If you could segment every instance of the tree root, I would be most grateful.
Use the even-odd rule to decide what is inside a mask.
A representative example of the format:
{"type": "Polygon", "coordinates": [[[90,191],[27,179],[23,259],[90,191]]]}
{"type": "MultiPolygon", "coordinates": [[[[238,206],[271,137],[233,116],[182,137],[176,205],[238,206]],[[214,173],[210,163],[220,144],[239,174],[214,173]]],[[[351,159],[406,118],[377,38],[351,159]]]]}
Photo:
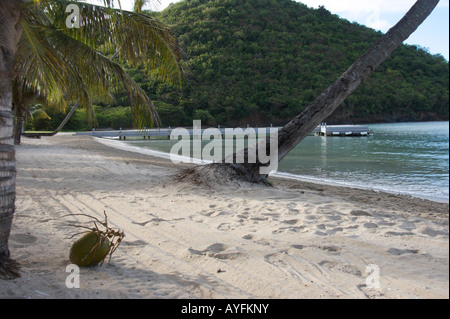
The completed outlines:
{"type": "Polygon", "coordinates": [[[202,166],[198,166],[184,170],[173,179],[174,182],[183,182],[198,186],[204,186],[213,188],[219,186],[229,186],[240,187],[244,185],[257,184],[267,186],[273,186],[266,180],[267,176],[259,174],[256,165],[248,164],[218,163],[215,163],[202,166]]]}

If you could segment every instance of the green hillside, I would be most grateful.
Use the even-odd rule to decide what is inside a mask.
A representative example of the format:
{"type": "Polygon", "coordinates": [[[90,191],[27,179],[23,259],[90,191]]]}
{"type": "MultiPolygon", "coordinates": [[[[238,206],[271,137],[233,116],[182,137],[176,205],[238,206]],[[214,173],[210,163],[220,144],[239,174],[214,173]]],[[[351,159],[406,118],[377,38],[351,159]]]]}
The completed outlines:
{"type": "MultiPolygon", "coordinates": [[[[185,51],[187,73],[182,88],[162,83],[151,77],[159,72],[153,69],[148,75],[145,69],[128,68],[128,72],[142,87],[155,102],[164,126],[192,125],[192,119],[201,119],[205,125],[281,125],[302,111],[307,105],[339,76],[380,37],[380,33],[332,14],[324,8],[314,9],[290,0],[186,0],[171,5],[157,16],[172,26],[185,51]]],[[[434,56],[415,46],[401,45],[344,103],[326,122],[331,123],[362,123],[435,120],[449,120],[449,64],[441,55],[434,56]]],[[[115,105],[104,105],[100,103],[96,110],[100,127],[122,127],[131,126],[131,114],[127,109],[129,102],[125,92],[115,92],[115,105]]]]}
{"type": "MultiPolygon", "coordinates": [[[[167,23],[174,25],[176,32],[186,51],[190,72],[181,94],[158,97],[157,92],[151,92],[156,98],[169,104],[181,107],[189,119],[194,115],[215,124],[244,124],[266,125],[270,123],[282,124],[301,111],[320,93],[350,66],[354,60],[376,41],[382,34],[361,25],[344,20],[322,8],[316,10],[290,0],[187,0],[172,5],[162,12],[161,18],[167,23]]],[[[449,105],[449,65],[442,56],[434,56],[415,46],[403,45],[348,99],[328,121],[333,122],[374,122],[448,119],[449,105]]]]}

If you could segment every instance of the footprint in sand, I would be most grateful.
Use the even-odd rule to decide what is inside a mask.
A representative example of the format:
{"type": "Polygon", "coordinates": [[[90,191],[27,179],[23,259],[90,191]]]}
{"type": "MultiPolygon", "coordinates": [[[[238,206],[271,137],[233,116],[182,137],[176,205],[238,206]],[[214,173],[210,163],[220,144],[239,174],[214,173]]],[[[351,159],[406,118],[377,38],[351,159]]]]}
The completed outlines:
{"type": "Polygon", "coordinates": [[[367,223],[363,224],[363,227],[367,229],[374,229],[378,228],[378,225],[374,223],[368,222],[370,223],[367,223]]]}
{"type": "Polygon", "coordinates": [[[398,255],[396,256],[407,254],[416,254],[420,251],[419,250],[413,249],[403,249],[391,248],[387,250],[387,252],[393,255],[398,255]]]}
{"type": "Polygon", "coordinates": [[[441,236],[448,237],[449,235],[448,230],[440,230],[429,227],[426,227],[421,230],[422,235],[423,234],[432,237],[441,236]]]}
{"type": "Polygon", "coordinates": [[[201,211],[200,214],[204,216],[209,217],[213,214],[214,214],[215,211],[201,211]]]}
{"type": "Polygon", "coordinates": [[[248,218],[248,213],[243,213],[245,214],[240,214],[236,215],[237,218],[244,219],[248,219],[249,217],[248,218]]]}
{"type": "Polygon", "coordinates": [[[318,217],[314,215],[309,215],[304,218],[308,220],[314,221],[318,219],[318,217]]]}
{"type": "Polygon", "coordinates": [[[371,214],[365,211],[361,210],[353,210],[349,213],[354,216],[372,216],[371,214]]]}
{"type": "Polygon", "coordinates": [[[330,221],[341,221],[342,219],[342,217],[341,216],[333,215],[329,215],[325,217],[330,221]]]}
{"type": "Polygon", "coordinates": [[[304,226],[289,226],[287,227],[280,227],[277,229],[272,231],[273,234],[277,234],[285,232],[292,232],[296,233],[301,232],[305,232],[309,231],[306,229],[306,231],[304,226]]]}
{"type": "Polygon", "coordinates": [[[197,250],[190,248],[187,250],[191,253],[197,255],[203,255],[223,260],[233,260],[238,258],[244,255],[244,254],[234,249],[230,249],[228,246],[221,243],[216,243],[207,247],[206,249],[202,250],[197,250]]]}
{"type": "Polygon", "coordinates": [[[221,223],[215,228],[219,229],[217,230],[226,231],[231,229],[231,225],[228,223],[221,223]]]}
{"type": "Polygon", "coordinates": [[[325,251],[333,253],[339,253],[343,250],[341,248],[336,246],[331,245],[329,246],[312,246],[312,247],[325,251]]]}
{"type": "Polygon", "coordinates": [[[289,220],[284,220],[280,222],[283,223],[291,225],[294,225],[300,222],[299,221],[298,219],[291,219],[289,220]]]}
{"type": "Polygon", "coordinates": [[[399,225],[400,228],[406,230],[411,231],[416,229],[416,227],[414,223],[408,221],[404,221],[401,225],[399,225]]]}
{"type": "Polygon", "coordinates": [[[336,270],[345,273],[351,274],[359,277],[362,276],[362,272],[355,266],[347,264],[332,262],[334,261],[325,261],[319,262],[319,265],[327,268],[331,270],[336,270]]]}
{"type": "Polygon", "coordinates": [[[214,254],[213,257],[217,259],[226,260],[234,260],[239,258],[243,256],[244,254],[240,252],[236,251],[234,252],[225,252],[214,254]]]}
{"type": "Polygon", "coordinates": [[[28,234],[23,233],[19,233],[17,234],[11,234],[9,237],[9,239],[18,243],[25,244],[32,244],[36,242],[37,241],[37,237],[27,233],[28,234]]]}
{"type": "Polygon", "coordinates": [[[268,246],[272,244],[267,240],[263,238],[258,238],[255,236],[251,234],[249,234],[244,236],[241,238],[248,240],[253,240],[254,243],[264,246],[268,246]]]}
{"type": "Polygon", "coordinates": [[[390,232],[386,232],[384,236],[388,237],[397,236],[407,236],[414,235],[414,233],[410,232],[402,232],[388,231],[390,232]]]}
{"type": "Polygon", "coordinates": [[[209,216],[214,217],[223,216],[230,215],[227,211],[217,211],[212,214],[209,216]]]}
{"type": "Polygon", "coordinates": [[[251,217],[248,219],[253,221],[253,223],[258,223],[260,221],[265,221],[269,219],[268,217],[251,217]]]}
{"type": "Polygon", "coordinates": [[[334,227],[336,228],[332,228],[326,231],[327,234],[329,235],[333,235],[339,232],[342,232],[343,230],[343,228],[341,227],[334,227]]]}

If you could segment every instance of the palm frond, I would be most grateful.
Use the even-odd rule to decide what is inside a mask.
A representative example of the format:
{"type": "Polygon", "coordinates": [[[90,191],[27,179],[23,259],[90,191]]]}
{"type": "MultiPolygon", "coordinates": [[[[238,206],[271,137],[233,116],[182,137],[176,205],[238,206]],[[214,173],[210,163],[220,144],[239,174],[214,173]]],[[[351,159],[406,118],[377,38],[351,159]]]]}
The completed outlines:
{"type": "Polygon", "coordinates": [[[160,125],[160,120],[155,108],[145,92],[123,69],[120,65],[96,50],[64,33],[60,32],[56,29],[48,34],[48,40],[53,46],[58,47],[61,54],[67,58],[82,78],[85,83],[89,85],[90,92],[97,95],[103,95],[106,99],[111,91],[116,91],[123,88],[128,92],[132,110],[134,126],[140,128],[151,126],[154,124],[160,125]]]}
{"type": "Polygon", "coordinates": [[[44,104],[31,104],[29,108],[26,114],[26,115],[32,119],[51,119],[51,118],[45,110],[45,107],[42,105],[44,104]]]}
{"type": "MultiPolygon", "coordinates": [[[[16,100],[21,101],[20,96],[28,92],[32,92],[46,97],[47,101],[47,105],[58,107],[60,111],[64,111],[69,103],[74,100],[82,103],[88,111],[88,118],[92,124],[96,121],[90,97],[86,83],[80,74],[78,69],[64,56],[57,46],[53,45],[50,41],[52,28],[50,22],[40,8],[36,6],[28,6],[23,9],[21,22],[22,34],[15,57],[13,72],[16,100]]],[[[21,103],[18,103],[18,106],[27,107],[21,103]]]]}
{"type": "MultiPolygon", "coordinates": [[[[41,92],[52,99],[66,105],[65,100],[81,100],[93,119],[94,115],[90,99],[90,93],[107,98],[111,96],[111,91],[125,88],[128,92],[133,114],[133,126],[140,128],[161,124],[155,107],[145,93],[127,74],[120,65],[98,51],[102,49],[111,52],[113,57],[132,66],[145,65],[153,75],[164,81],[181,84],[184,75],[181,63],[183,54],[176,39],[172,34],[170,28],[156,19],[143,14],[113,9],[113,5],[121,2],[103,0],[105,7],[85,3],[62,0],[39,0],[39,5],[29,6],[26,10],[23,24],[27,36],[23,38],[21,50],[18,60],[27,62],[19,65],[16,72],[18,82],[25,83],[29,89],[41,92]],[[67,28],[66,21],[68,15],[64,9],[70,4],[76,4],[80,11],[80,28],[67,28]]],[[[38,0],[32,0],[36,4],[38,0]]]]}
{"type": "Polygon", "coordinates": [[[113,9],[109,6],[105,7],[84,3],[62,0],[41,0],[41,5],[52,22],[58,29],[76,39],[96,49],[102,46],[116,53],[117,57],[131,66],[144,65],[152,69],[159,68],[158,77],[164,81],[182,83],[183,71],[181,63],[184,55],[176,38],[172,33],[171,28],[155,18],[141,13],[113,9]],[[66,28],[67,15],[65,11],[66,6],[75,2],[80,10],[80,28],[66,28]]]}

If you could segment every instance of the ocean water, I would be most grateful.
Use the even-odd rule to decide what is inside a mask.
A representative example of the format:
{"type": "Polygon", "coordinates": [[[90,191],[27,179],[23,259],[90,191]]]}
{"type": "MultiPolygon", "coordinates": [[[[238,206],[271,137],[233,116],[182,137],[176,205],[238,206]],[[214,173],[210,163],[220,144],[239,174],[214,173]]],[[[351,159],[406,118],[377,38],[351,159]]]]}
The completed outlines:
{"type": "MultiPolygon", "coordinates": [[[[374,131],[373,136],[361,137],[331,137],[309,136],[300,143],[279,163],[278,170],[275,174],[283,177],[322,183],[339,185],[414,196],[444,202],[449,202],[449,122],[419,122],[414,123],[374,124],[368,127],[374,131]]],[[[176,141],[160,140],[130,140],[122,143],[138,149],[160,151],[156,155],[170,152],[176,141]]]]}
{"type": "Polygon", "coordinates": [[[422,122],[415,123],[376,124],[368,127],[374,131],[374,136],[364,137],[308,137],[304,140],[287,156],[280,162],[278,170],[279,174],[289,177],[342,185],[359,188],[378,190],[394,193],[408,194],[413,196],[447,202],[449,201],[449,122],[422,122]]]}

